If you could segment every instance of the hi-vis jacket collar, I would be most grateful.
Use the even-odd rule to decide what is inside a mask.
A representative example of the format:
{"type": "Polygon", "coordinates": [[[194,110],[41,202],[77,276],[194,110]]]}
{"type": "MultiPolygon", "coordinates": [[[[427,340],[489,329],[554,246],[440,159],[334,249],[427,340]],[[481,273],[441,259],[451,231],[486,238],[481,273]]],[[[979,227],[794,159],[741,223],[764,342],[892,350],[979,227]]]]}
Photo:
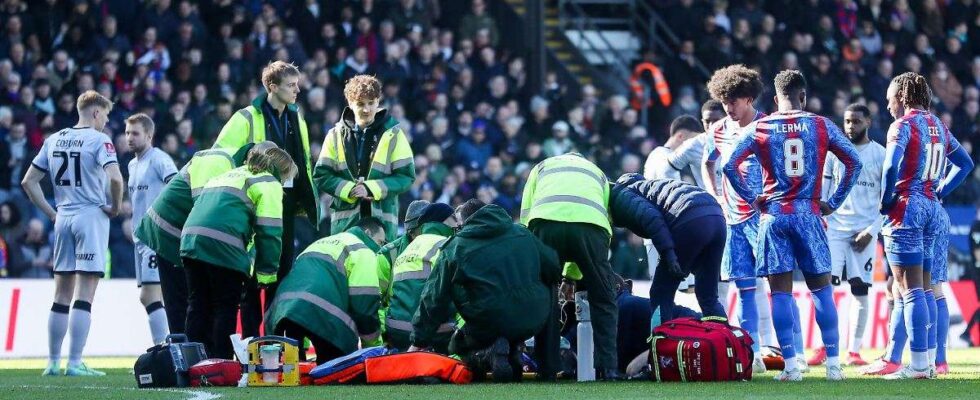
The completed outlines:
{"type": "MultiPolygon", "coordinates": [[[[252,100],[251,105],[254,106],[257,112],[261,114],[263,109],[262,104],[268,99],[268,94],[264,93],[259,95],[252,100]]],[[[287,110],[293,112],[298,112],[298,107],[294,104],[287,104],[286,107],[287,110]]]]}

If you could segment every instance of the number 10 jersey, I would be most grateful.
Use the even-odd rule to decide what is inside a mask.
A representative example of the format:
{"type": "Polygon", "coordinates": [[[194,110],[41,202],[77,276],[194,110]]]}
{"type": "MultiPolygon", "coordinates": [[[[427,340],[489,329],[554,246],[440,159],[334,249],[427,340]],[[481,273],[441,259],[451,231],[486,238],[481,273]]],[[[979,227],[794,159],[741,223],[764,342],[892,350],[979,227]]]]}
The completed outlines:
{"type": "Polygon", "coordinates": [[[106,134],[88,127],[67,128],[49,136],[44,142],[41,150],[31,163],[34,167],[46,173],[51,177],[58,215],[74,215],[84,210],[100,207],[107,204],[105,167],[118,162],[115,149],[111,140],[106,134]]]}
{"type": "Polygon", "coordinates": [[[893,122],[889,128],[887,136],[888,147],[896,147],[901,156],[896,184],[893,192],[886,187],[884,193],[893,193],[899,197],[919,194],[931,199],[937,199],[936,193],[946,172],[946,157],[960,147],[960,143],[953,136],[944,124],[934,115],[925,111],[914,109],[911,112],[893,122]]]}

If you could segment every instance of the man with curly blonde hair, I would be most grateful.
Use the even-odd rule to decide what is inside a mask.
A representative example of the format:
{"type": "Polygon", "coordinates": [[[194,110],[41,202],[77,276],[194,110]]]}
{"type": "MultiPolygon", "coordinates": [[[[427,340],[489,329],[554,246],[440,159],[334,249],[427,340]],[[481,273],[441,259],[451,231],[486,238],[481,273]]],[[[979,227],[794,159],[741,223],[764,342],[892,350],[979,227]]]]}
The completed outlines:
{"type": "Polygon", "coordinates": [[[344,95],[348,103],[336,125],[327,132],[314,172],[314,181],[318,189],[333,196],[331,207],[331,235],[343,232],[356,224],[363,217],[375,217],[383,222],[386,234],[386,241],[394,240],[397,235],[398,215],[398,195],[408,190],[415,178],[414,156],[407,137],[399,122],[385,109],[379,107],[382,95],[382,85],[378,79],[369,75],[356,75],[345,84],[344,95]]]}

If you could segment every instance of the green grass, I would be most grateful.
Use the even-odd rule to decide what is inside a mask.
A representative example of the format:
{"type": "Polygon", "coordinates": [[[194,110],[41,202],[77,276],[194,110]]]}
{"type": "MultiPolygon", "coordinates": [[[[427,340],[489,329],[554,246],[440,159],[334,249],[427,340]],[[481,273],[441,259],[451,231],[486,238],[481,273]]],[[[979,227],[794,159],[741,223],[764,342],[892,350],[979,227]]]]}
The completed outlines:
{"type": "Polygon", "coordinates": [[[90,359],[89,366],[104,368],[109,376],[97,378],[40,377],[43,360],[0,360],[0,399],[27,399],[31,400],[64,399],[74,400],[139,398],[144,399],[212,399],[218,396],[222,399],[369,399],[373,400],[442,399],[560,399],[617,400],[658,398],[662,397],[706,400],[731,398],[748,399],[809,399],[820,400],[850,397],[889,399],[908,398],[976,399],[980,386],[980,348],[950,351],[951,374],[932,381],[904,381],[894,382],[858,376],[853,368],[846,369],[849,380],[835,383],[825,381],[823,368],[814,368],[802,383],[778,383],[771,380],[773,372],[758,376],[753,382],[694,384],[659,384],[650,382],[598,383],[581,384],[570,382],[555,384],[526,383],[505,385],[479,384],[472,385],[327,386],[288,388],[224,388],[157,390],[137,390],[131,371],[132,358],[90,359]]]}

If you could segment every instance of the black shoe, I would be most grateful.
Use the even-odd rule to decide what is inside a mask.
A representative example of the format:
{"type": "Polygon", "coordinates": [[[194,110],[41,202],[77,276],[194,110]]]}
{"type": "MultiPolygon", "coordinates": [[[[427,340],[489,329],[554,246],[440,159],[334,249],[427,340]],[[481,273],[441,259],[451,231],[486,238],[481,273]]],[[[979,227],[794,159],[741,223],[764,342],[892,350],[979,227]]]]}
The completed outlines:
{"type": "Polygon", "coordinates": [[[491,370],[494,382],[501,383],[512,382],[514,379],[515,372],[510,363],[510,346],[508,341],[504,338],[498,338],[490,349],[492,358],[491,370]]]}
{"type": "Polygon", "coordinates": [[[969,331],[968,330],[963,332],[960,336],[961,339],[967,343],[969,347],[976,347],[976,345],[973,341],[969,331]]]}
{"type": "Polygon", "coordinates": [[[521,360],[521,351],[515,348],[510,354],[508,360],[509,364],[514,372],[514,376],[512,382],[518,383],[522,382],[524,370],[524,366],[521,360]]]}
{"type": "Polygon", "coordinates": [[[626,379],[625,375],[619,372],[619,370],[615,368],[608,369],[604,369],[600,371],[597,371],[596,377],[597,381],[622,381],[626,379]]]}

